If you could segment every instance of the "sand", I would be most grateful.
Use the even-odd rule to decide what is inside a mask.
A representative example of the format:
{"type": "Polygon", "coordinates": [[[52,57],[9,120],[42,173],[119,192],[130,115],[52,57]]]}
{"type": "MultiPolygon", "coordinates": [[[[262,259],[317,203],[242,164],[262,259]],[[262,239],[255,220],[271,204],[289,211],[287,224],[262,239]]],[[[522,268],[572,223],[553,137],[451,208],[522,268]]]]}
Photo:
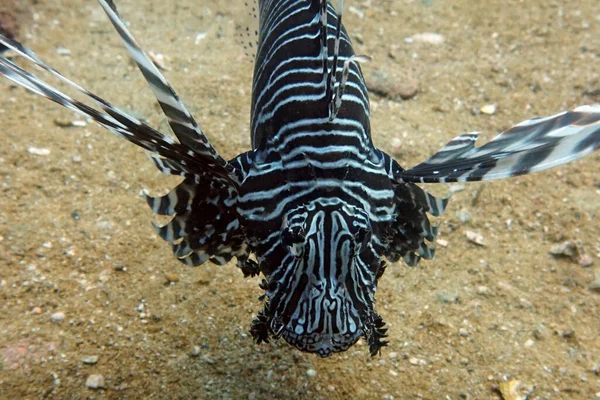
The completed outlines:
{"type": "MultiPolygon", "coordinates": [[[[82,118],[0,79],[0,398],[112,399],[129,398],[182,399],[499,399],[498,383],[518,379],[532,399],[591,399],[600,391],[600,293],[589,289],[600,269],[600,151],[570,165],[506,181],[458,186],[442,222],[437,257],[412,269],[399,262],[389,266],[377,289],[377,308],[389,325],[390,345],[372,359],[364,342],[326,360],[296,351],[282,341],[256,346],[248,333],[251,320],[260,308],[258,279],[245,279],[234,265],[188,268],[177,261],[149,224],[153,217],[140,192],[144,188],[161,195],[177,184],[178,178],[161,176],[142,151],[92,124],[64,127],[82,118]],[[567,240],[578,241],[592,265],[584,268],[577,258],[558,258],[549,254],[550,248],[567,240]],[[482,236],[485,247],[468,241],[468,230],[482,236]]],[[[348,0],[344,19],[358,53],[374,57],[364,73],[393,84],[418,85],[418,94],[408,100],[372,95],[372,129],[374,142],[406,167],[419,163],[459,133],[482,130],[481,143],[522,120],[600,101],[600,8],[595,0],[583,0],[572,6],[553,0],[468,1],[348,0]],[[405,38],[424,32],[441,34],[443,43],[406,42],[405,38]],[[485,105],[496,105],[492,115],[478,112],[485,105]]],[[[227,159],[249,149],[249,108],[252,64],[236,40],[236,25],[245,13],[242,3],[226,1],[120,1],[119,10],[144,48],[164,57],[165,73],[220,153],[227,159]]],[[[95,2],[80,0],[28,2],[18,37],[66,76],[166,132],[167,128],[149,89],[124,52],[118,37],[95,2]]],[[[441,195],[449,190],[441,186],[432,190],[441,195]]]]}

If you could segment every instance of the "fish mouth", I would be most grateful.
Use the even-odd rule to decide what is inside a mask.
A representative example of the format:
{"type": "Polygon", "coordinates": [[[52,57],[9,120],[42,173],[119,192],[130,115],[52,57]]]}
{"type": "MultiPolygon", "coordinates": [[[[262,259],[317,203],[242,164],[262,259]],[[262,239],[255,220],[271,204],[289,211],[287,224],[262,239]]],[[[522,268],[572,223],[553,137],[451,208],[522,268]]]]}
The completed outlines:
{"type": "Polygon", "coordinates": [[[356,343],[363,334],[361,330],[351,333],[322,333],[303,334],[299,335],[288,329],[284,329],[280,334],[287,343],[301,351],[316,354],[325,359],[335,353],[346,351],[356,343]]]}

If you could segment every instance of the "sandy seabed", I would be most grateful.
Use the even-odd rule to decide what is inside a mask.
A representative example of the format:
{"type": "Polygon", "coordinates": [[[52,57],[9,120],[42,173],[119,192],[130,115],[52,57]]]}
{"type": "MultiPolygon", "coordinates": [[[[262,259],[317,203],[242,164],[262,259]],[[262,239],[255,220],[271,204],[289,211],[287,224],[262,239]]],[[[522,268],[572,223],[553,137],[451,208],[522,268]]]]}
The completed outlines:
{"type": "MultiPolygon", "coordinates": [[[[159,399],[488,399],[501,398],[495,387],[504,380],[520,380],[532,399],[591,399],[600,391],[600,293],[588,289],[600,271],[600,152],[551,171],[504,181],[459,186],[441,222],[441,241],[435,260],[410,268],[400,263],[389,266],[377,289],[377,308],[389,325],[390,345],[372,359],[364,342],[327,360],[296,351],[282,341],[256,346],[247,332],[254,314],[260,309],[258,280],[244,278],[234,265],[188,268],[179,263],[149,225],[153,215],[140,194],[142,187],[161,194],[177,184],[177,178],[161,176],[141,150],[89,123],[83,127],[64,127],[63,123],[81,118],[0,79],[0,399],[154,398],[159,399]],[[575,259],[551,257],[549,249],[567,240],[577,240],[595,264],[584,269],[575,259]],[[103,375],[104,389],[86,388],[86,380],[93,374],[103,375]],[[467,230],[481,234],[487,246],[477,246],[466,239],[467,230]],[[48,155],[33,155],[31,148],[50,150],[48,155]]],[[[422,161],[458,133],[482,131],[482,142],[520,121],[600,101],[600,7],[597,0],[565,1],[471,1],[347,0],[344,18],[358,53],[373,56],[373,62],[363,67],[366,76],[384,77],[389,83],[418,82],[419,94],[406,101],[372,95],[372,130],[375,143],[407,167],[422,161]],[[442,44],[408,43],[405,38],[425,31],[444,35],[442,44]],[[498,106],[493,116],[472,112],[490,103],[498,106]]],[[[252,64],[236,41],[236,25],[245,11],[242,1],[118,1],[119,10],[144,48],[165,56],[166,75],[226,159],[249,149],[249,104],[252,64]]],[[[98,4],[87,0],[17,2],[27,10],[18,37],[62,73],[126,110],[146,116],[151,124],[167,132],[167,126],[143,79],[129,59],[98,4]]],[[[434,193],[444,193],[448,188],[436,187],[434,193]]]]}

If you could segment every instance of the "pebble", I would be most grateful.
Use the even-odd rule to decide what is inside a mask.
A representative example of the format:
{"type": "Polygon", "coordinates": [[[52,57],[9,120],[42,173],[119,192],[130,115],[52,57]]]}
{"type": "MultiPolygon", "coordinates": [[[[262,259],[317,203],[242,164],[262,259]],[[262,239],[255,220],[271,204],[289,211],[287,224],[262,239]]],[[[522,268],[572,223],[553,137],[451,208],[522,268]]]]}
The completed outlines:
{"type": "Polygon", "coordinates": [[[51,153],[50,149],[46,148],[30,147],[28,147],[27,150],[30,154],[41,156],[47,156],[51,153]]]}
{"type": "Polygon", "coordinates": [[[55,125],[61,127],[65,128],[72,127],[83,127],[87,126],[87,122],[83,120],[68,120],[59,118],[55,118],[54,121],[55,125]]]}
{"type": "Polygon", "coordinates": [[[65,319],[65,314],[62,312],[54,312],[56,313],[51,314],[50,318],[51,322],[56,323],[62,323],[65,319]]]}
{"type": "Polygon", "coordinates": [[[587,254],[584,254],[579,257],[578,262],[580,266],[585,268],[588,267],[592,266],[594,262],[591,256],[587,254]]]}
{"type": "Polygon", "coordinates": [[[164,275],[164,277],[168,283],[172,283],[179,282],[180,279],[178,275],[176,274],[170,273],[168,273],[164,275]]]}
{"type": "Polygon", "coordinates": [[[489,288],[485,286],[478,286],[477,289],[477,294],[481,295],[485,295],[489,294],[489,288]]]}
{"type": "Polygon", "coordinates": [[[436,242],[438,245],[444,248],[446,248],[448,246],[449,242],[447,240],[441,239],[437,239],[436,242]]]}
{"type": "Polygon", "coordinates": [[[93,365],[97,363],[99,358],[98,356],[92,355],[88,355],[86,356],[82,356],[81,361],[85,364],[89,365],[93,365]]]}
{"type": "Polygon", "coordinates": [[[412,365],[426,365],[426,361],[421,359],[419,359],[415,357],[410,357],[409,359],[409,363],[412,365]]]}
{"type": "Polygon", "coordinates": [[[61,47],[60,47],[58,48],[57,49],[57,54],[63,56],[67,56],[71,54],[71,51],[69,49],[61,47]]]}
{"type": "Polygon", "coordinates": [[[398,372],[395,371],[390,369],[389,372],[390,375],[394,377],[397,377],[399,375],[398,372]]]}
{"type": "Polygon", "coordinates": [[[189,354],[190,357],[196,357],[200,356],[201,352],[201,347],[197,345],[194,345],[192,348],[192,349],[189,354]]]}
{"type": "Polygon", "coordinates": [[[314,377],[318,374],[317,373],[314,369],[309,369],[306,371],[306,375],[309,377],[314,377]]]}
{"type": "Polygon", "coordinates": [[[413,97],[418,93],[419,87],[418,81],[414,79],[394,77],[382,71],[378,71],[369,75],[367,81],[368,89],[380,96],[392,99],[398,99],[407,100],[413,97]]]}
{"type": "Polygon", "coordinates": [[[443,35],[437,33],[427,32],[422,33],[418,33],[404,39],[406,43],[424,43],[434,45],[440,45],[444,43],[445,39],[443,35]]]}
{"type": "Polygon", "coordinates": [[[590,285],[589,287],[591,290],[598,291],[600,292],[600,273],[598,274],[596,274],[595,279],[590,285]]]}
{"type": "Polygon", "coordinates": [[[37,306],[33,308],[31,312],[32,314],[37,315],[42,313],[42,309],[39,307],[37,306]]]}
{"type": "Polygon", "coordinates": [[[92,389],[100,389],[105,387],[105,380],[103,375],[97,374],[93,374],[88,376],[85,383],[86,387],[92,389]]]}
{"type": "Polygon", "coordinates": [[[436,297],[440,302],[448,304],[457,302],[460,298],[458,294],[459,293],[443,291],[440,291],[435,294],[436,297]]]}
{"type": "Polygon", "coordinates": [[[570,258],[575,257],[580,254],[580,250],[581,244],[577,242],[569,240],[559,244],[555,245],[550,248],[549,253],[554,256],[560,257],[561,256],[570,258]]]}
{"type": "Polygon", "coordinates": [[[458,332],[459,336],[463,337],[467,337],[469,334],[468,330],[464,328],[460,328],[458,332]]]}
{"type": "Polygon", "coordinates": [[[506,382],[500,382],[498,385],[498,389],[502,396],[503,400],[526,400],[533,389],[531,388],[524,387],[521,381],[513,379],[506,382]]]}
{"type": "Polygon", "coordinates": [[[486,246],[485,240],[484,239],[482,235],[476,232],[472,231],[466,231],[465,235],[466,235],[467,240],[472,243],[476,244],[480,246],[486,246]]]}
{"type": "Polygon", "coordinates": [[[485,105],[480,108],[480,112],[487,115],[491,115],[495,114],[497,110],[497,106],[494,104],[487,104],[489,105],[485,105]]]}
{"type": "Polygon", "coordinates": [[[398,353],[396,352],[390,352],[388,355],[389,358],[392,359],[396,359],[398,357],[398,353]]]}
{"type": "Polygon", "coordinates": [[[71,121],[71,126],[76,127],[85,127],[87,126],[87,122],[83,120],[73,120],[75,121],[71,121]]]}
{"type": "Polygon", "coordinates": [[[207,33],[205,32],[199,32],[196,36],[194,40],[194,44],[197,45],[203,40],[207,37],[207,33]]]}

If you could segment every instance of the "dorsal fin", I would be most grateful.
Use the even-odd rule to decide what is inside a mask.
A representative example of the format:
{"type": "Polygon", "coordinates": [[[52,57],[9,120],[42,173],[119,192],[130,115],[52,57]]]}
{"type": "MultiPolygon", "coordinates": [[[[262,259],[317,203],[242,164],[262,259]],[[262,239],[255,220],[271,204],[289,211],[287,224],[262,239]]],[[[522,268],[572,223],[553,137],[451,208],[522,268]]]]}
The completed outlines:
{"type": "Polygon", "coordinates": [[[259,6],[257,0],[244,0],[244,9],[240,14],[235,16],[235,32],[236,40],[242,48],[248,62],[254,63],[256,56],[258,41],[259,20],[258,16],[259,10],[259,6]]]}

